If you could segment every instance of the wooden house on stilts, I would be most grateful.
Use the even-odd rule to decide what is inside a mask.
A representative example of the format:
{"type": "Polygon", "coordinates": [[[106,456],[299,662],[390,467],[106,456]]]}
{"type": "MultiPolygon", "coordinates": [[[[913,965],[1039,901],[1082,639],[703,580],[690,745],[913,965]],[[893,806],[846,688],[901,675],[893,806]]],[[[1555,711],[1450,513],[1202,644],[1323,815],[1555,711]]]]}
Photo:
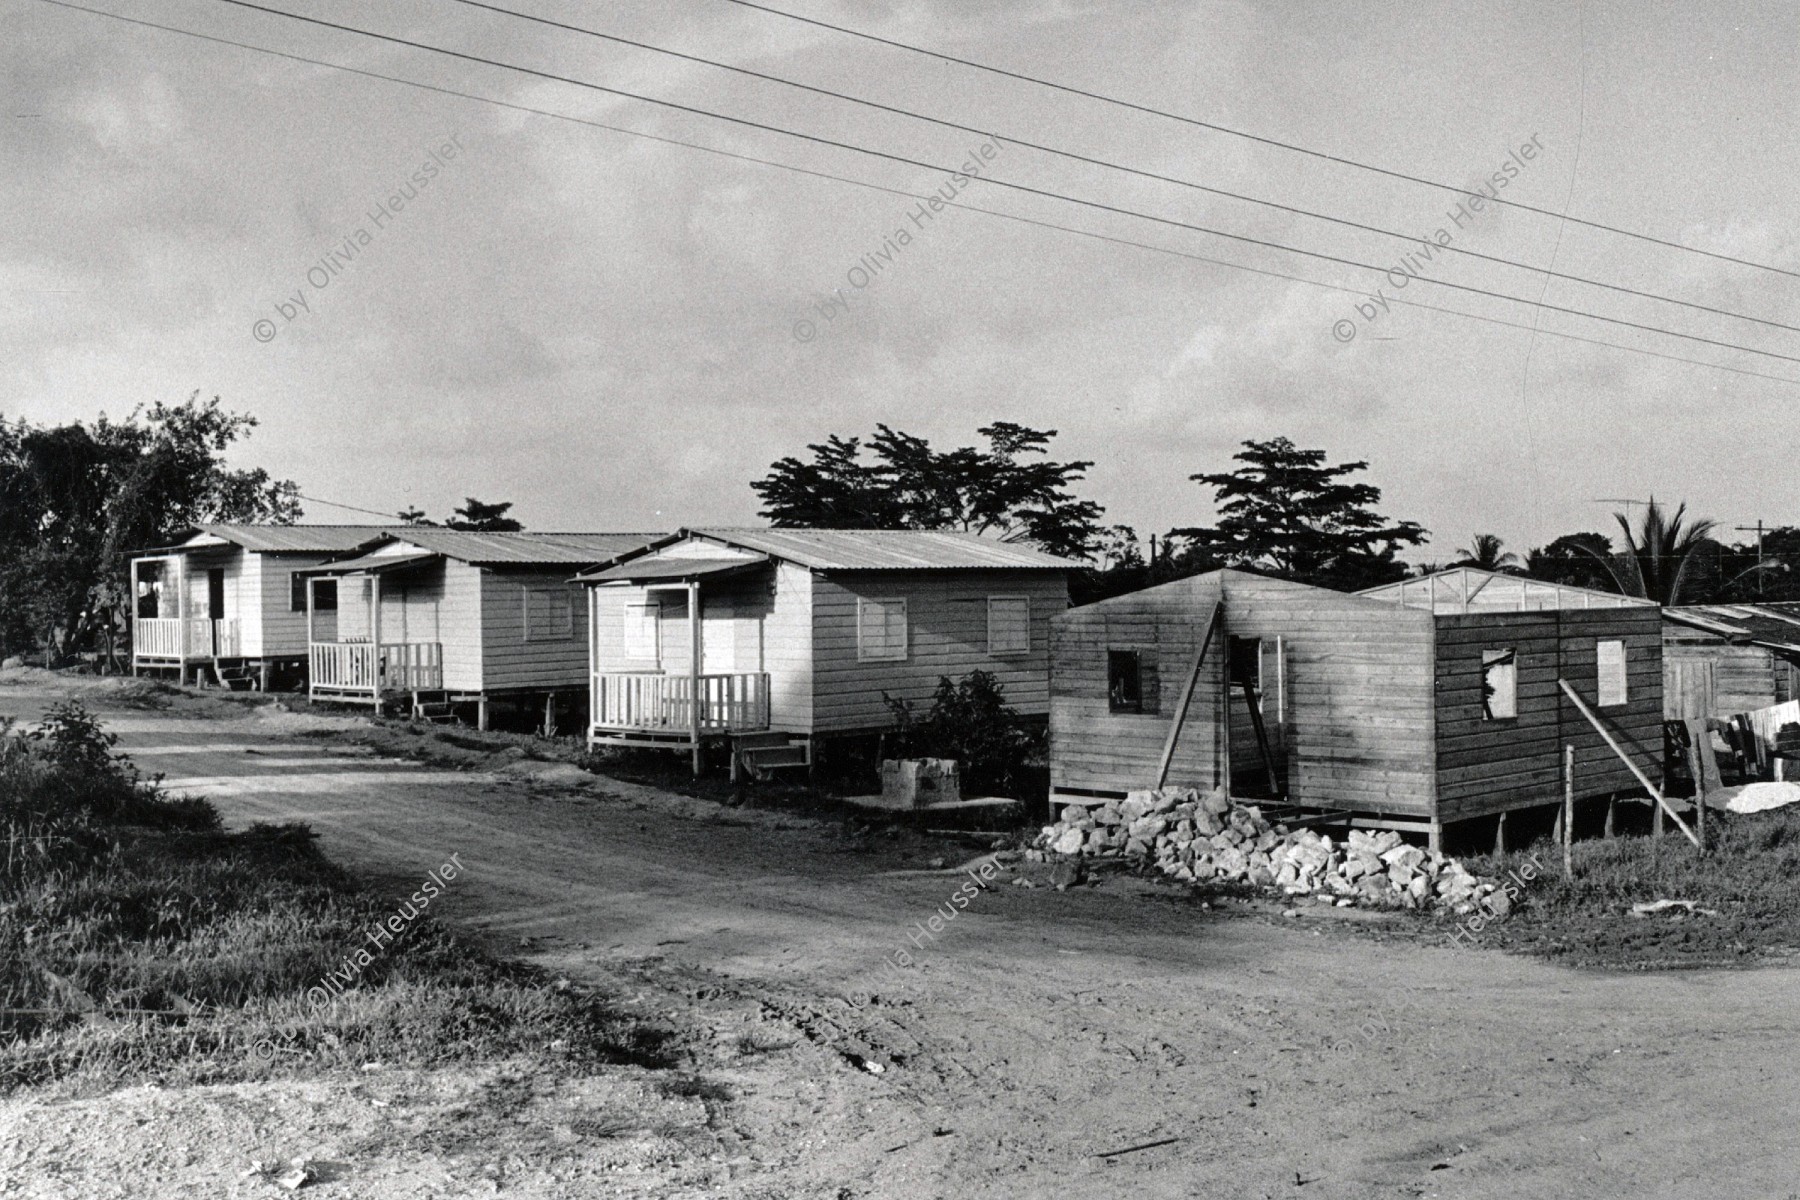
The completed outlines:
{"type": "Polygon", "coordinates": [[[306,611],[310,698],[375,706],[410,703],[417,712],[426,706],[475,705],[477,725],[486,729],[493,701],[542,702],[548,724],[554,725],[558,700],[580,700],[587,686],[587,614],[573,574],[655,540],[656,534],[602,533],[470,532],[430,527],[395,529],[359,554],[310,569],[306,611]]]}
{"type": "Polygon", "coordinates": [[[1347,813],[1354,826],[1416,831],[1437,845],[1447,825],[1561,800],[1564,746],[1575,747],[1578,796],[1632,789],[1639,779],[1607,743],[1609,737],[1646,772],[1660,772],[1662,701],[1661,615],[1651,602],[1471,570],[1456,570],[1350,595],[1226,569],[1073,609],[1053,623],[1050,737],[1052,798],[1076,802],[1164,784],[1229,788],[1241,795],[1278,797],[1303,809],[1347,813]]]}
{"type": "Polygon", "coordinates": [[[171,546],[140,552],[130,560],[132,672],[173,671],[182,682],[207,675],[219,684],[247,682],[264,688],[300,679],[307,659],[305,571],[379,539],[386,530],[376,526],[211,524],[197,527],[171,546]]]}
{"type": "Polygon", "coordinates": [[[581,577],[588,586],[591,637],[589,742],[594,745],[656,747],[690,753],[698,772],[704,741],[729,743],[734,769],[809,763],[817,738],[884,730],[893,722],[887,699],[928,702],[942,677],[958,679],[978,669],[994,674],[1009,704],[1025,715],[1042,716],[1048,707],[1050,621],[1068,607],[1068,573],[1079,565],[1017,544],[957,532],[689,528],[581,577]]]}

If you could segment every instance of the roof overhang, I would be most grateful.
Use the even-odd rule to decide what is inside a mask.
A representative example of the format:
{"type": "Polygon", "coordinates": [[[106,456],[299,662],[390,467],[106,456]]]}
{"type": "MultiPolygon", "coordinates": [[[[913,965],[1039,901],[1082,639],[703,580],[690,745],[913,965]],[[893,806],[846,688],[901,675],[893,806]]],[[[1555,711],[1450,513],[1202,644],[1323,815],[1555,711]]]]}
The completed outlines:
{"type": "Polygon", "coordinates": [[[736,555],[729,557],[701,557],[647,556],[577,576],[577,581],[592,585],[637,585],[644,586],[667,585],[720,579],[754,571],[768,564],[772,559],[764,555],[749,556],[736,555]]]}
{"type": "Polygon", "coordinates": [[[385,554],[370,554],[300,570],[296,574],[312,576],[339,576],[353,574],[376,574],[417,567],[441,560],[444,556],[433,551],[418,550],[408,552],[385,554]]]}

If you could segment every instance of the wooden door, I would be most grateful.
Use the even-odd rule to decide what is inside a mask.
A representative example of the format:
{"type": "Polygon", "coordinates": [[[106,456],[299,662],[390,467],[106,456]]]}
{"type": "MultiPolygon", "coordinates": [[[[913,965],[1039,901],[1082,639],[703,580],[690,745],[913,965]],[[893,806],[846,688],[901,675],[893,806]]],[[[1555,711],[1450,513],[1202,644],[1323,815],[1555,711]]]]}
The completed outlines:
{"type": "Polygon", "coordinates": [[[1714,715],[1717,691],[1714,663],[1708,660],[1665,660],[1664,720],[1703,719],[1714,715]]]}

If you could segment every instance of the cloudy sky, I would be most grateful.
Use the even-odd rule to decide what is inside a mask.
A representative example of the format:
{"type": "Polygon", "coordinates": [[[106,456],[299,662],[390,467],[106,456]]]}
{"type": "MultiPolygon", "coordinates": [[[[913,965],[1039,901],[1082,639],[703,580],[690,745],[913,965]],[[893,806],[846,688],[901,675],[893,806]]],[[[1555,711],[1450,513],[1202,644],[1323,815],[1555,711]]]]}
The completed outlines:
{"type": "MultiPolygon", "coordinates": [[[[995,418],[1059,430],[1058,454],[1095,460],[1086,492],[1143,533],[1208,519],[1207,496],[1187,475],[1224,468],[1240,440],[1280,435],[1369,463],[1387,510],[1433,529],[1435,558],[1490,530],[1520,548],[1609,520],[1601,496],[1675,498],[1725,522],[1796,521],[1789,475],[1798,384],[1799,333],[1449,252],[1426,264],[1398,297],[1471,315],[1373,303],[1380,273],[1184,228],[1196,225],[1384,268],[1418,247],[1399,240],[1020,147],[1014,138],[1421,238],[1447,227],[1458,249],[1799,326],[1800,278],[1495,205],[1453,227],[1447,192],[880,45],[720,0],[497,0],[505,6],[990,131],[1001,141],[985,174],[1034,192],[977,183],[920,229],[906,215],[982,144],[982,137],[445,0],[269,0],[266,6],[883,152],[913,165],[209,0],[90,0],[106,12],[481,97],[462,98],[29,0],[0,0],[0,373],[0,413],[56,421],[204,392],[262,421],[240,458],[298,480],[305,495],[387,511],[413,504],[439,516],[465,495],[512,500],[529,528],[640,529],[756,519],[748,481],[809,442],[889,424],[948,446],[995,418]],[[1542,309],[1538,302],[1730,344],[1723,346],[1542,309]],[[379,222],[370,214],[403,184],[417,194],[379,222]],[[1524,297],[1524,304],[1436,286],[1440,281],[1524,297]]],[[[1473,187],[1534,137],[1541,148],[1500,194],[1532,206],[1800,274],[1799,9],[1778,3],[1386,4],[769,1],[777,8],[1431,180],[1473,187]]],[[[309,520],[357,520],[357,514],[311,503],[309,520]]]]}

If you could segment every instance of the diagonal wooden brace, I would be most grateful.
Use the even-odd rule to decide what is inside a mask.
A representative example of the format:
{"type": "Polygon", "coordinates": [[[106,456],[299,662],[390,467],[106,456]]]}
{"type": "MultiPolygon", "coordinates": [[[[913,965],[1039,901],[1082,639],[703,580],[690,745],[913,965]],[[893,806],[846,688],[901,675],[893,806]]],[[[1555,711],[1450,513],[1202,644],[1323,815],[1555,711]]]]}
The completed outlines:
{"type": "Polygon", "coordinates": [[[1655,786],[1627,754],[1595,714],[1567,681],[1559,678],[1558,683],[1560,687],[1613,751],[1620,758],[1668,816],[1695,847],[1703,849],[1700,839],[1675,811],[1664,796],[1661,789],[1655,786]]]}

